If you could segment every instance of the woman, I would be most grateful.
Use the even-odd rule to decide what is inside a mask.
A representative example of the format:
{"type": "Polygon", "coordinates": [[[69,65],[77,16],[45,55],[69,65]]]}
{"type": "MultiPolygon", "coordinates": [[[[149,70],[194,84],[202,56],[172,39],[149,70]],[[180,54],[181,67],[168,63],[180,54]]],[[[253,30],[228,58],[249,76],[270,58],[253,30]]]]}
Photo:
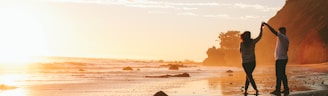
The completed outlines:
{"type": "Polygon", "coordinates": [[[256,92],[257,95],[259,91],[258,90],[255,82],[253,78],[252,73],[254,70],[256,65],[255,54],[255,46],[257,42],[261,39],[262,35],[262,31],[263,23],[261,25],[260,33],[258,37],[254,39],[251,39],[251,35],[250,31],[246,31],[243,33],[241,35],[242,42],[240,44],[240,51],[242,58],[242,65],[246,74],[245,90],[245,94],[247,94],[247,90],[248,90],[249,83],[251,83],[253,88],[257,91],[256,92]]]}

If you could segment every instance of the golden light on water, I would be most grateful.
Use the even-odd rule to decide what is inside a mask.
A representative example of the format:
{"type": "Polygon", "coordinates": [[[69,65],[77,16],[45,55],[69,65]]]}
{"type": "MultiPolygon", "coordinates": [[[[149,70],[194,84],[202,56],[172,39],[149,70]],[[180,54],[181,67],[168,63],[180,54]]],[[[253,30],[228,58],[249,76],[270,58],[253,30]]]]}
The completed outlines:
{"type": "Polygon", "coordinates": [[[27,96],[26,92],[27,91],[23,88],[16,87],[20,85],[19,84],[17,81],[21,80],[25,80],[26,78],[27,77],[22,74],[6,74],[4,73],[0,75],[0,96],[27,96]]]}
{"type": "Polygon", "coordinates": [[[19,88],[18,89],[12,90],[8,90],[0,91],[0,96],[29,96],[25,93],[27,93],[26,90],[19,88]]]}
{"type": "Polygon", "coordinates": [[[16,86],[20,84],[16,81],[25,80],[26,80],[27,77],[23,74],[15,74],[7,73],[9,74],[3,73],[5,74],[1,74],[0,77],[0,84],[4,84],[10,86],[16,86]]]}
{"type": "Polygon", "coordinates": [[[16,70],[22,71],[27,70],[27,68],[29,64],[33,64],[33,62],[37,62],[38,60],[38,58],[37,57],[29,56],[1,56],[0,54],[0,68],[1,66],[0,70],[11,71],[16,71],[14,70],[18,71],[16,70]]]}

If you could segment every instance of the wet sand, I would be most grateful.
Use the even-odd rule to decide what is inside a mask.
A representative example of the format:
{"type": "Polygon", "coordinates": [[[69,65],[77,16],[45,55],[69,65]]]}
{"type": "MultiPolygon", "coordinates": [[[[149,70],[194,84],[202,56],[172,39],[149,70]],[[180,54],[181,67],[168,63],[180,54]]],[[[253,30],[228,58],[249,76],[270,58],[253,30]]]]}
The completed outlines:
{"type": "MultiPolygon", "coordinates": [[[[244,91],[243,89],[246,77],[244,71],[237,67],[238,70],[232,69],[233,72],[224,72],[212,73],[216,75],[209,78],[191,78],[194,76],[199,74],[190,73],[191,77],[151,78],[147,78],[143,77],[130,79],[131,78],[108,78],[93,80],[92,81],[78,82],[71,81],[71,83],[47,84],[42,84],[42,82],[37,85],[30,85],[16,86],[19,88],[6,90],[2,89],[0,92],[0,96],[152,96],[158,91],[162,91],[171,96],[242,96],[244,91]]],[[[323,64],[292,65],[292,64],[287,65],[287,74],[289,82],[290,92],[291,90],[290,96],[328,96],[328,63],[323,64]]],[[[274,66],[262,66],[258,65],[253,74],[261,95],[264,96],[270,95],[269,92],[274,90],[275,86],[275,73],[274,66]]],[[[256,93],[250,85],[249,88],[248,93],[253,94],[251,93],[256,93]]]]}
{"type": "MultiPolygon", "coordinates": [[[[244,88],[245,81],[246,77],[245,73],[242,71],[234,71],[236,72],[221,74],[225,77],[215,78],[209,78],[206,80],[201,80],[188,82],[183,86],[179,88],[170,89],[167,94],[172,94],[172,96],[187,96],[185,95],[192,96],[243,96],[244,88]]],[[[327,63],[323,64],[319,64],[297,65],[287,65],[287,72],[290,90],[291,92],[288,96],[328,96],[328,64],[327,63]]],[[[253,76],[256,82],[257,86],[259,90],[259,95],[266,96],[270,95],[275,96],[269,93],[275,89],[275,73],[274,66],[257,66],[253,74],[253,76]]],[[[255,91],[250,84],[248,91],[249,95],[255,95],[255,91]]],[[[285,94],[280,94],[283,96],[285,94]]],[[[283,86],[282,89],[283,91],[283,86]]]]}

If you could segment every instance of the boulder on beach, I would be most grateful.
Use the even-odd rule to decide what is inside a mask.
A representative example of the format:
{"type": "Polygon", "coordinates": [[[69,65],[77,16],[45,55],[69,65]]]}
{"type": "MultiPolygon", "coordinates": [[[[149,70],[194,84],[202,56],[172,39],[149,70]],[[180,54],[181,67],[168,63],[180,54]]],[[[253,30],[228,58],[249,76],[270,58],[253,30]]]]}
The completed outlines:
{"type": "Polygon", "coordinates": [[[181,73],[183,74],[179,74],[171,76],[172,77],[189,77],[191,76],[187,73],[181,73]]]}
{"type": "Polygon", "coordinates": [[[157,92],[152,96],[169,96],[167,94],[162,91],[159,91],[157,92]]]}
{"type": "Polygon", "coordinates": [[[144,76],[147,78],[162,78],[175,77],[190,77],[190,74],[188,73],[180,73],[182,74],[170,75],[166,75],[152,76],[144,76]]]}
{"type": "Polygon", "coordinates": [[[129,67],[125,67],[121,70],[133,70],[133,68],[128,66],[129,67]]]}
{"type": "Polygon", "coordinates": [[[169,68],[169,70],[179,70],[179,66],[177,65],[171,65],[169,68]]]}
{"type": "Polygon", "coordinates": [[[229,73],[233,73],[233,71],[232,70],[228,70],[225,72],[229,73]]]}
{"type": "Polygon", "coordinates": [[[158,76],[144,76],[147,78],[167,78],[171,76],[169,75],[162,75],[158,76]]]}

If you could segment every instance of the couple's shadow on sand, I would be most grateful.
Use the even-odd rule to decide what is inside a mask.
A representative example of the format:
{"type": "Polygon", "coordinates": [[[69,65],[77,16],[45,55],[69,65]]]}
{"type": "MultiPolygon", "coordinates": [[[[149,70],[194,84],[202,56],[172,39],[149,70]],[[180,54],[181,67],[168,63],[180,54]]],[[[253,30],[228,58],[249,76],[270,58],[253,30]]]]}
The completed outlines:
{"type": "MultiPolygon", "coordinates": [[[[258,96],[262,94],[256,94],[248,93],[244,93],[243,92],[244,96],[258,96]]],[[[289,96],[289,94],[270,94],[270,96],[289,96]]]]}
{"type": "MultiPolygon", "coordinates": [[[[155,94],[152,96],[169,96],[167,94],[162,91],[160,91],[155,94]]],[[[243,95],[246,96],[257,96],[262,94],[251,94],[247,93],[243,95]]],[[[272,96],[290,96],[287,94],[282,94],[284,95],[278,94],[277,95],[269,94],[272,96]]]]}
{"type": "MultiPolygon", "coordinates": [[[[152,96],[168,96],[165,92],[161,91],[159,91],[157,92],[152,96]]],[[[243,92],[244,96],[257,96],[262,94],[252,94],[248,93],[244,93],[243,92]]],[[[289,96],[289,94],[282,94],[284,95],[280,94],[269,94],[272,96],[289,96]]]]}

